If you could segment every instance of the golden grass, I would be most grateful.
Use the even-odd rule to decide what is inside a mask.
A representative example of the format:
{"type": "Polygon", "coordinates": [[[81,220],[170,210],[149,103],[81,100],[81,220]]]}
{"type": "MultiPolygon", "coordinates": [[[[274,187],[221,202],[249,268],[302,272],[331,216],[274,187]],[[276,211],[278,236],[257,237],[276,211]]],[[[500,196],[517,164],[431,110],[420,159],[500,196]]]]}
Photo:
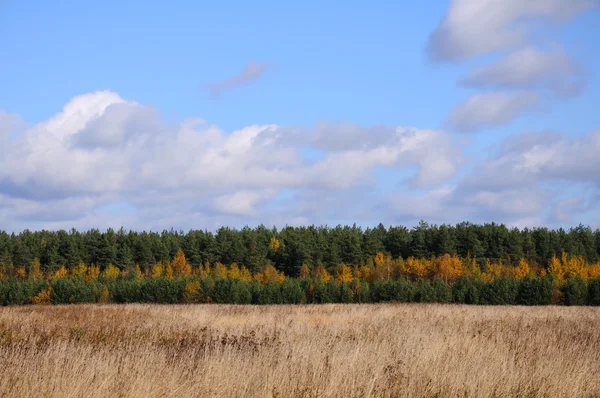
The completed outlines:
{"type": "Polygon", "coordinates": [[[90,305],[0,308],[0,396],[87,397],[393,397],[413,396],[426,397],[546,396],[553,397],[600,396],[600,308],[544,307],[489,307],[446,305],[379,305],[270,306],[231,306],[90,305]]]}

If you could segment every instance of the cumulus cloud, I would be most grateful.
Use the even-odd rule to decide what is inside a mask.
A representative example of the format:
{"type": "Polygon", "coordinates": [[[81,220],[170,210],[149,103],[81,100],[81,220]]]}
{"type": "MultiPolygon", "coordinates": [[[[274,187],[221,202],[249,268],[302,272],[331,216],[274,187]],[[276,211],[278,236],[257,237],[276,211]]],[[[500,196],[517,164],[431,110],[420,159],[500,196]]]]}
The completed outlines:
{"type": "Polygon", "coordinates": [[[373,211],[383,219],[391,219],[396,222],[414,226],[421,218],[433,223],[453,223],[465,220],[473,222],[502,222],[510,226],[524,227],[545,226],[555,227],[588,222],[597,218],[600,201],[600,161],[596,155],[600,150],[600,131],[596,130],[576,136],[553,131],[527,132],[513,135],[492,146],[489,152],[475,162],[469,170],[463,170],[460,177],[428,190],[398,190],[385,196],[381,204],[373,211]]]}
{"type": "Polygon", "coordinates": [[[448,122],[451,127],[462,132],[472,132],[477,131],[486,126],[494,126],[503,125],[511,121],[521,113],[535,109],[538,104],[539,99],[536,92],[526,91],[517,91],[515,92],[493,92],[476,94],[472,96],[464,102],[458,104],[451,111],[448,118],[448,122]]]}
{"type": "Polygon", "coordinates": [[[597,155],[600,150],[600,130],[595,130],[583,135],[571,136],[554,132],[541,132],[525,133],[510,137],[500,144],[498,152],[480,170],[482,180],[491,180],[495,175],[499,176],[508,175],[512,181],[528,184],[532,181],[554,180],[577,181],[587,181],[600,184],[600,176],[597,172],[600,168],[600,160],[597,155]]]}
{"type": "Polygon", "coordinates": [[[512,0],[497,1],[493,0],[453,0],[444,18],[429,37],[427,49],[430,59],[436,62],[461,62],[486,55],[499,55],[498,59],[473,69],[458,81],[459,85],[471,88],[496,90],[473,95],[469,100],[456,106],[449,115],[450,124],[461,131],[475,131],[486,125],[503,125],[534,107],[543,95],[559,96],[564,98],[576,96],[582,91],[588,80],[588,75],[584,68],[572,60],[561,46],[553,43],[557,40],[548,35],[556,26],[569,22],[576,16],[600,5],[600,0],[532,0],[528,1],[512,0]]]}
{"type": "Polygon", "coordinates": [[[497,144],[491,154],[479,162],[473,172],[464,175],[458,183],[445,205],[449,208],[462,208],[467,205],[472,219],[503,220],[515,223],[536,220],[538,225],[545,224],[564,224],[570,222],[576,216],[597,208],[600,201],[600,178],[597,172],[600,168],[600,161],[594,154],[600,152],[600,131],[592,131],[586,134],[575,136],[549,131],[516,134],[497,144]]]}
{"type": "Polygon", "coordinates": [[[244,67],[242,71],[238,74],[218,82],[212,83],[207,86],[210,92],[213,97],[218,97],[223,91],[255,82],[266,72],[271,68],[271,64],[253,62],[249,62],[244,67]]]}
{"type": "Polygon", "coordinates": [[[459,81],[462,86],[481,88],[495,88],[510,89],[515,88],[542,89],[547,88],[564,97],[573,96],[579,94],[587,81],[587,74],[581,66],[576,64],[571,60],[563,49],[559,49],[552,51],[543,51],[532,47],[528,47],[513,52],[493,63],[473,69],[467,76],[459,81]]]}
{"type": "MultiPolygon", "coordinates": [[[[222,220],[232,217],[260,218],[270,211],[265,206],[278,197],[282,191],[316,192],[323,197],[330,197],[375,183],[371,171],[381,167],[413,174],[408,182],[415,186],[426,187],[441,183],[455,174],[462,160],[460,149],[447,133],[409,127],[380,128],[326,123],[300,128],[271,125],[249,126],[230,133],[197,118],[171,124],[164,123],[157,109],[124,99],[109,90],[75,97],[55,116],[20,133],[0,149],[0,192],[5,200],[0,203],[2,220],[48,220],[49,225],[60,225],[61,220],[77,220],[78,225],[100,219],[103,205],[126,202],[130,210],[121,215],[125,221],[135,220],[131,213],[150,218],[159,225],[166,213],[173,222],[183,221],[186,225],[201,214],[208,219],[219,214],[222,220]],[[307,160],[303,152],[308,149],[322,153],[318,159],[307,160]],[[41,210],[55,215],[48,217],[40,216],[41,210]],[[16,213],[9,210],[16,206],[22,209],[16,213]],[[328,140],[326,136],[335,136],[335,140],[328,140]]],[[[290,202],[286,215],[292,219],[308,219],[312,214],[299,214],[290,202]]]]}
{"type": "Polygon", "coordinates": [[[430,36],[428,43],[428,52],[431,58],[436,61],[463,61],[486,53],[518,49],[528,44],[531,39],[535,29],[544,24],[554,24],[567,22],[573,17],[598,5],[598,0],[505,0],[501,1],[493,0],[454,0],[451,5],[446,15],[430,36]]]}

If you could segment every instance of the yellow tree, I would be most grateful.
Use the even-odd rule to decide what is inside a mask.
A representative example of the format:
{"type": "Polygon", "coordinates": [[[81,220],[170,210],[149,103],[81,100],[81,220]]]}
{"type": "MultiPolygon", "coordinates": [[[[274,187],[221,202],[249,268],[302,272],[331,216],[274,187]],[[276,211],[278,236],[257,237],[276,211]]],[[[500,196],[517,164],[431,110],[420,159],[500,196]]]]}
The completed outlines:
{"type": "Polygon", "coordinates": [[[56,270],[52,276],[52,278],[65,278],[67,275],[67,271],[64,265],[57,270],[56,270]]]}
{"type": "Polygon", "coordinates": [[[242,266],[242,267],[240,270],[240,275],[239,279],[248,283],[252,281],[252,276],[249,270],[244,266],[242,266]]]}
{"type": "Polygon", "coordinates": [[[369,257],[366,264],[362,265],[359,267],[355,267],[355,273],[354,278],[364,281],[371,282],[376,278],[376,274],[373,262],[369,257]]]}
{"type": "Polygon", "coordinates": [[[515,268],[513,274],[514,278],[518,279],[522,279],[526,277],[530,274],[530,268],[528,262],[523,258],[522,257],[519,263],[519,266],[515,268]]]}
{"type": "Polygon", "coordinates": [[[350,267],[346,265],[341,265],[336,268],[335,273],[335,280],[338,284],[350,282],[354,279],[353,278],[352,271],[350,267]]]}
{"type": "Polygon", "coordinates": [[[25,280],[27,276],[27,274],[25,266],[21,266],[16,269],[15,273],[18,279],[23,280],[25,280]]]}
{"type": "Polygon", "coordinates": [[[590,266],[588,272],[588,276],[590,280],[600,278],[600,262],[598,262],[593,265],[590,266]]]}
{"type": "Polygon", "coordinates": [[[199,281],[191,281],[186,284],[184,289],[183,296],[183,301],[186,303],[200,303],[202,300],[202,289],[199,281]]]}
{"type": "Polygon", "coordinates": [[[263,270],[255,275],[255,279],[259,281],[261,284],[265,284],[270,281],[278,282],[282,282],[286,279],[283,273],[276,270],[271,264],[267,264],[263,269],[263,270]]]}
{"type": "Polygon", "coordinates": [[[434,269],[435,276],[443,279],[448,282],[453,282],[461,278],[464,274],[464,269],[462,261],[455,255],[445,254],[436,258],[433,265],[434,269]]]}
{"type": "Polygon", "coordinates": [[[85,275],[85,280],[88,281],[94,280],[97,279],[100,274],[100,270],[98,266],[93,266],[88,267],[86,277],[85,275]]]}
{"type": "Polygon", "coordinates": [[[170,262],[168,262],[164,270],[164,277],[167,279],[173,279],[173,275],[174,273],[173,268],[170,262]]]}
{"type": "Polygon", "coordinates": [[[550,261],[548,267],[548,272],[553,278],[553,283],[559,286],[563,284],[564,278],[564,271],[562,263],[558,258],[554,255],[550,261]]]}
{"type": "Polygon", "coordinates": [[[320,264],[318,264],[313,271],[314,277],[313,275],[313,279],[316,279],[320,277],[323,282],[323,283],[327,284],[331,277],[331,276],[327,270],[320,264]]]}
{"type": "Polygon", "coordinates": [[[119,277],[121,272],[120,272],[119,268],[118,268],[112,264],[108,264],[108,265],[102,273],[102,276],[107,279],[114,280],[115,280],[119,277]]]}
{"type": "Polygon", "coordinates": [[[272,251],[276,253],[279,250],[281,243],[276,237],[271,237],[269,246],[272,251]]]}
{"type": "Polygon", "coordinates": [[[173,273],[175,277],[185,277],[190,275],[192,270],[190,265],[187,261],[184,252],[180,247],[177,252],[175,257],[172,263],[173,273]]]}
{"type": "Polygon", "coordinates": [[[29,279],[39,279],[43,277],[43,275],[41,271],[41,267],[40,262],[38,258],[35,258],[30,265],[29,272],[29,276],[28,274],[29,279]]]}
{"type": "Polygon", "coordinates": [[[79,277],[84,278],[87,273],[88,270],[86,265],[82,262],[81,261],[78,265],[74,266],[71,270],[71,276],[76,278],[79,277]]]}
{"type": "Polygon", "coordinates": [[[241,272],[239,267],[238,267],[237,263],[233,262],[229,267],[228,274],[227,272],[227,277],[231,279],[240,279],[241,272]]]}
{"type": "Polygon", "coordinates": [[[32,303],[35,304],[40,305],[44,305],[51,304],[51,292],[52,288],[50,287],[47,289],[43,290],[39,292],[36,296],[32,297],[32,303]]]}
{"type": "Polygon", "coordinates": [[[227,278],[228,271],[226,266],[220,262],[217,262],[215,265],[213,272],[212,270],[212,275],[217,278],[227,278]]]}
{"type": "Polygon", "coordinates": [[[150,277],[153,279],[157,279],[161,277],[163,275],[164,269],[162,263],[157,263],[152,266],[151,271],[150,277]]]}
{"type": "Polygon", "coordinates": [[[588,266],[585,260],[582,256],[574,256],[568,260],[565,268],[564,266],[565,272],[565,278],[578,277],[582,278],[582,279],[586,280],[588,276],[588,266]]]}
{"type": "Polygon", "coordinates": [[[403,268],[401,271],[404,276],[411,280],[416,280],[420,279],[425,278],[430,274],[432,262],[427,259],[418,259],[411,257],[404,262],[403,268]]]}
{"type": "Polygon", "coordinates": [[[310,270],[307,264],[303,263],[300,270],[299,277],[302,280],[306,279],[310,274],[310,270]]]}

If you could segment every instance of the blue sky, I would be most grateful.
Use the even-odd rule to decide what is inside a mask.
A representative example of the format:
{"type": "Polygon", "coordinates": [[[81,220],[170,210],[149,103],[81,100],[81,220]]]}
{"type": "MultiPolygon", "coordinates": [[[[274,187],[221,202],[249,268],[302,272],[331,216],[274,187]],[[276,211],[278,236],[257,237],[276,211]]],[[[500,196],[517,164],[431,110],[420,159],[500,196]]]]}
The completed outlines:
{"type": "Polygon", "coordinates": [[[592,0],[503,1],[431,1],[422,6],[405,2],[304,2],[292,4],[271,1],[210,3],[187,1],[23,2],[0,0],[0,224],[3,229],[92,227],[161,228],[214,228],[219,225],[272,224],[413,224],[422,218],[432,222],[496,221],[518,226],[589,224],[599,226],[597,161],[594,150],[599,150],[600,56],[596,50],[600,35],[599,2],[592,0]],[[206,124],[189,127],[191,118],[202,118],[206,124]],[[208,87],[219,87],[219,96],[212,96],[208,87]]]}

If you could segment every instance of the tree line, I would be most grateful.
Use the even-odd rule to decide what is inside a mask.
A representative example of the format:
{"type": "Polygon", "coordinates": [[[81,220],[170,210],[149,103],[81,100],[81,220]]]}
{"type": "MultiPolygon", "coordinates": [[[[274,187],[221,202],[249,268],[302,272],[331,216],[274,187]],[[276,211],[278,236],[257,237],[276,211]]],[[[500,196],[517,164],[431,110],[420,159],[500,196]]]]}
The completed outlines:
{"type": "MultiPolygon", "coordinates": [[[[0,274],[0,305],[95,303],[201,303],[268,304],[405,302],[438,302],[442,303],[543,305],[548,304],[583,305],[600,305],[600,262],[590,264],[581,256],[570,256],[564,251],[560,257],[553,256],[548,265],[544,267],[521,258],[516,266],[502,261],[491,262],[488,258],[482,268],[477,260],[468,256],[464,258],[449,254],[428,258],[393,258],[380,252],[360,265],[341,264],[329,269],[320,264],[312,267],[304,262],[297,277],[288,277],[269,263],[255,274],[243,265],[222,263],[191,265],[182,249],[178,249],[174,258],[143,270],[137,264],[122,270],[110,263],[102,271],[99,266],[81,263],[68,269],[63,265],[55,271],[43,270],[38,259],[34,259],[28,267],[11,265],[3,268],[0,274]]],[[[272,236],[271,249],[277,252],[281,247],[277,239],[272,236]]]]}
{"type": "Polygon", "coordinates": [[[593,264],[600,260],[600,231],[581,225],[566,230],[541,228],[525,229],[509,228],[502,224],[489,223],[481,225],[465,222],[454,225],[430,225],[424,221],[410,229],[403,226],[379,226],[363,229],[355,225],[330,227],[326,226],[288,227],[279,230],[265,227],[234,229],[223,227],[215,232],[199,230],[182,231],[142,232],[109,229],[102,232],[96,229],[85,231],[24,231],[17,234],[0,232],[0,268],[15,267],[27,267],[37,259],[43,272],[53,272],[64,266],[68,271],[82,263],[95,266],[104,271],[110,264],[122,271],[137,265],[145,272],[156,264],[171,261],[181,248],[191,266],[219,263],[244,265],[253,275],[269,264],[289,276],[298,276],[304,263],[311,268],[318,266],[331,269],[341,264],[362,266],[379,253],[395,258],[429,258],[446,254],[475,259],[482,266],[488,261],[516,265],[524,258],[528,263],[547,267],[553,258],[564,252],[593,264]]]}

